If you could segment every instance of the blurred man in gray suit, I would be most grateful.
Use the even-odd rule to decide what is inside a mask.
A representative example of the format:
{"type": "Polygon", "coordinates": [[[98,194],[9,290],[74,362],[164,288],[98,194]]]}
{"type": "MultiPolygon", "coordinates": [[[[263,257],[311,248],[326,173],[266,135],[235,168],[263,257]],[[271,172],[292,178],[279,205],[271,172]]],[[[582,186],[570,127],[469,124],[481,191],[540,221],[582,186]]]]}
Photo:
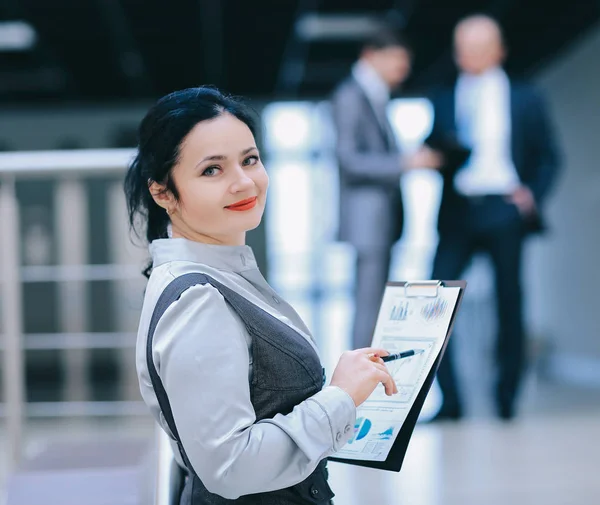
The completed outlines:
{"type": "Polygon", "coordinates": [[[403,171],[414,168],[438,168],[441,161],[435,152],[425,147],[408,157],[400,153],[395,136],[386,114],[391,92],[407,79],[411,66],[411,54],[407,45],[396,33],[383,29],[364,45],[350,76],[339,85],[332,96],[332,113],[337,132],[337,155],[340,178],[340,224],[339,239],[353,245],[357,251],[355,309],[352,346],[358,348],[370,345],[382,295],[389,272],[392,246],[401,236],[403,217],[400,178],[403,171]]]}

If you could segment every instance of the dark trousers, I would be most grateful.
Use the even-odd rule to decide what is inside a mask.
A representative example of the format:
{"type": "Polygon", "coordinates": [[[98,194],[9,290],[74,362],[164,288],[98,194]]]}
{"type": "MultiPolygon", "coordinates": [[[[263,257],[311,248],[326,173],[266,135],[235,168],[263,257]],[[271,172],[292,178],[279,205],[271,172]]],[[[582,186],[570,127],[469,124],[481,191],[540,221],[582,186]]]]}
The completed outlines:
{"type": "Polygon", "coordinates": [[[391,257],[391,247],[375,249],[368,251],[358,251],[356,265],[355,296],[355,309],[352,336],[352,349],[370,347],[375,327],[378,313],[386,283],[388,279],[391,257]]]}
{"type": "MultiPolygon", "coordinates": [[[[521,262],[523,239],[523,223],[517,218],[490,228],[468,228],[457,233],[441,234],[434,262],[432,279],[451,280],[460,278],[475,252],[485,251],[491,259],[494,273],[498,322],[498,327],[495,354],[497,369],[495,400],[500,413],[512,414],[517,393],[525,364],[525,344],[522,313],[521,262]]],[[[453,355],[452,339],[450,339],[448,349],[439,367],[438,380],[444,397],[442,410],[451,411],[461,409],[461,400],[457,385],[453,355]]]]}

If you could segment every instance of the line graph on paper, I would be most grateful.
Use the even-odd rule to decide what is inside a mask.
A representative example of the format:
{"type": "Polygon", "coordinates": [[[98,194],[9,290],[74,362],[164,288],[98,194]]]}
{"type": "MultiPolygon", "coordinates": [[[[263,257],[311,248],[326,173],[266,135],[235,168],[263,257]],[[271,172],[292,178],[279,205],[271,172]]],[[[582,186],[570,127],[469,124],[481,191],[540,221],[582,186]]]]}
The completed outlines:
{"type": "Polygon", "coordinates": [[[420,340],[402,339],[401,341],[395,340],[387,343],[382,342],[383,346],[391,353],[395,353],[411,349],[423,349],[423,353],[410,357],[393,361],[387,362],[386,365],[396,384],[398,389],[398,394],[391,397],[385,395],[383,386],[379,387],[372,399],[382,400],[389,400],[397,402],[409,402],[415,393],[418,384],[423,374],[428,372],[429,368],[428,363],[434,346],[433,342],[420,340]]]}

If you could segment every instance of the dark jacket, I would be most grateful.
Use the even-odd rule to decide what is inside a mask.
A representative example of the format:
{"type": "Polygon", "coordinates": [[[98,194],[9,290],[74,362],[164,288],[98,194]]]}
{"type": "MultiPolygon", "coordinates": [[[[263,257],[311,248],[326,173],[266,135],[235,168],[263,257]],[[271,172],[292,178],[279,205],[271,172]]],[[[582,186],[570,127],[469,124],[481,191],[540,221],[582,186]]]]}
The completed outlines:
{"type": "MultiPolygon", "coordinates": [[[[512,160],[522,183],[531,189],[534,195],[539,213],[525,223],[527,231],[540,231],[544,228],[542,210],[545,199],[555,180],[559,169],[560,158],[552,126],[545,103],[539,91],[529,84],[510,80],[511,140],[512,160]]],[[[451,159],[441,170],[444,181],[444,185],[438,220],[438,229],[441,234],[454,232],[464,224],[465,214],[468,210],[466,199],[454,189],[453,178],[462,164],[451,159]]],[[[433,94],[434,122],[432,131],[426,142],[433,147],[457,144],[457,131],[455,113],[455,87],[433,94]]]]}

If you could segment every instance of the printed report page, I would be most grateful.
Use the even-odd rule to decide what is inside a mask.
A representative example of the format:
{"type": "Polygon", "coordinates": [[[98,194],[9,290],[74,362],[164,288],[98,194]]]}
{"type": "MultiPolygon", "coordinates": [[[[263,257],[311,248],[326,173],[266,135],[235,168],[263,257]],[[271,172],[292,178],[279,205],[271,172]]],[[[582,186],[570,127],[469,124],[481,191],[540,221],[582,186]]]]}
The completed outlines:
{"type": "Polygon", "coordinates": [[[339,458],[374,461],[385,461],[400,430],[414,402],[443,346],[460,291],[459,287],[438,287],[437,296],[420,297],[416,296],[406,296],[405,286],[386,286],[378,318],[372,346],[385,349],[391,354],[409,350],[424,351],[412,356],[385,363],[397,384],[398,394],[386,397],[383,385],[379,384],[373,393],[357,410],[357,418],[352,439],[334,456],[339,458]]]}

